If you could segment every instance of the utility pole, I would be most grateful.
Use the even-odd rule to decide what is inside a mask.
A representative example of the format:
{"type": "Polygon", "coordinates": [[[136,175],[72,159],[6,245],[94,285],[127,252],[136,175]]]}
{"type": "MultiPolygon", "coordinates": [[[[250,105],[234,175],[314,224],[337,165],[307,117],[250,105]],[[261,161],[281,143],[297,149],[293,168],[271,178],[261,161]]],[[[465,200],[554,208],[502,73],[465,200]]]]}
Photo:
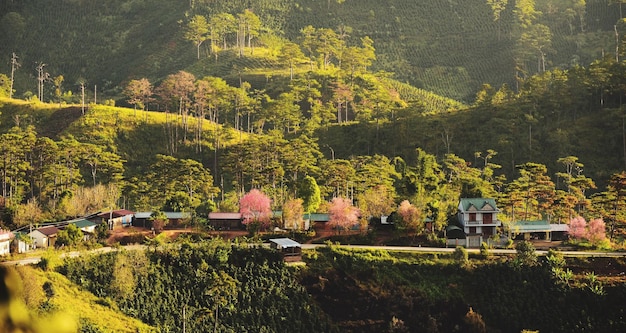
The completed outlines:
{"type": "Polygon", "coordinates": [[[20,63],[18,62],[18,58],[14,52],[12,53],[11,62],[11,80],[9,94],[9,98],[12,98],[14,81],[14,74],[16,69],[20,67],[20,63]]]}

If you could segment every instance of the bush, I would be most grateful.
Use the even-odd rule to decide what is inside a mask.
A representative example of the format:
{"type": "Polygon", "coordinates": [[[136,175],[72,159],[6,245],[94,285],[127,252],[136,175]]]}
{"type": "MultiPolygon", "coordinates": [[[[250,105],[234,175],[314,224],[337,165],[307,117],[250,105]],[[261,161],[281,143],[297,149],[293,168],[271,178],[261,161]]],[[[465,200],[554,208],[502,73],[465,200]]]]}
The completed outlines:
{"type": "Polygon", "coordinates": [[[56,253],[52,250],[48,250],[42,255],[40,260],[37,266],[44,271],[51,271],[61,264],[61,260],[58,254],[56,253]]]}
{"type": "Polygon", "coordinates": [[[462,265],[467,263],[469,260],[468,252],[465,248],[461,246],[457,246],[454,252],[453,253],[453,257],[456,262],[462,265]]]}
{"type": "Polygon", "coordinates": [[[537,256],[536,251],[532,243],[528,241],[521,241],[516,244],[515,248],[517,253],[516,260],[515,259],[516,264],[528,266],[533,266],[537,264],[537,256]]]}
{"type": "Polygon", "coordinates": [[[482,242],[480,246],[480,253],[483,258],[485,258],[489,256],[490,255],[489,250],[489,246],[486,242],[482,242]]]}

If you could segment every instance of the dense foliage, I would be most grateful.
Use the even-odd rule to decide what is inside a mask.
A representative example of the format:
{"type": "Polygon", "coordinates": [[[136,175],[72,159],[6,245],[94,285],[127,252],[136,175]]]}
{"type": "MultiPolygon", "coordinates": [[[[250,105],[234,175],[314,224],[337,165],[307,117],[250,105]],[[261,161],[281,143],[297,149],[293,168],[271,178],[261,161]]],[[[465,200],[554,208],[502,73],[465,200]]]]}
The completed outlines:
{"type": "Polygon", "coordinates": [[[34,91],[35,84],[31,77],[36,63],[44,63],[53,78],[63,74],[67,86],[78,86],[81,78],[93,89],[96,84],[101,92],[114,93],[121,83],[144,76],[158,81],[168,74],[192,65],[200,54],[204,68],[212,68],[202,75],[230,76],[233,81],[255,62],[223,63],[214,67],[216,51],[249,55],[240,48],[249,44],[279,50],[284,39],[297,43],[300,31],[307,26],[341,30],[340,36],[349,36],[357,43],[361,37],[370,36],[379,51],[379,57],[373,64],[374,69],[393,73],[399,81],[458,100],[470,101],[483,82],[499,87],[502,83],[514,84],[516,78],[548,69],[590,63],[604,52],[611,53],[615,50],[614,24],[622,35],[623,2],[606,0],[562,1],[507,1],[475,0],[459,2],[395,0],[384,5],[377,1],[336,0],[320,1],[285,0],[236,1],[220,2],[200,0],[175,2],[159,0],[118,0],[105,3],[67,0],[52,4],[45,1],[5,1],[0,6],[0,58],[0,71],[7,74],[12,52],[16,53],[23,68],[17,72],[19,92],[34,91]],[[202,20],[214,27],[205,33],[211,38],[197,38],[203,35],[202,20]],[[246,10],[257,17],[251,20],[246,10]]]}
{"type": "MultiPolygon", "coordinates": [[[[377,11],[369,1],[350,12],[352,1],[303,4],[293,1],[230,2],[222,5],[200,1],[158,7],[171,13],[157,25],[150,22],[162,12],[146,10],[153,1],[119,1],[120,7],[89,2],[63,1],[60,6],[77,15],[78,22],[65,20],[68,29],[45,29],[46,34],[65,33],[57,38],[69,44],[64,53],[83,37],[76,29],[96,11],[101,31],[109,31],[105,46],[116,50],[116,57],[133,54],[134,61],[119,61],[119,77],[100,84],[100,100],[85,87],[84,77],[61,71],[50,74],[43,62],[37,63],[37,97],[20,82],[26,73],[13,53],[1,90],[25,98],[30,104],[8,100],[1,113],[2,193],[9,209],[1,219],[7,227],[22,226],[25,220],[47,220],[81,215],[113,204],[136,210],[168,210],[205,212],[215,209],[230,209],[247,190],[259,188],[271,198],[275,210],[294,197],[308,203],[304,182],[314,180],[324,202],[340,196],[355,202],[369,217],[388,213],[405,199],[417,207],[422,216],[433,219],[438,232],[454,211],[459,196],[497,196],[509,219],[534,219],[542,217],[565,222],[579,214],[590,220],[601,217],[612,229],[625,218],[609,211],[609,204],[624,204],[619,173],[624,167],[623,131],[624,63],[620,59],[620,24],[616,25],[616,53],[597,58],[597,45],[572,51],[569,44],[590,35],[602,37],[619,18],[608,10],[622,5],[597,1],[579,2],[491,1],[475,5],[464,19],[403,27],[427,14],[458,12],[456,7],[439,2],[425,6],[418,15],[402,0],[392,5],[393,18],[377,11]],[[429,95],[409,84],[397,82],[391,74],[371,70],[389,67],[389,45],[398,31],[409,49],[421,50],[424,46],[438,44],[450,49],[449,31],[469,23],[488,26],[484,33],[475,33],[467,42],[487,39],[505,44],[514,80],[481,80],[471,107],[429,95]],[[150,40],[151,44],[127,46],[126,41],[162,29],[174,32],[150,40]],[[411,44],[419,27],[432,32],[418,34],[446,42],[411,44]],[[573,66],[551,67],[549,59],[577,55],[573,66]],[[107,185],[107,195],[98,190],[86,193],[81,187],[107,185]],[[123,103],[134,106],[132,111],[102,106],[106,104],[123,103]],[[59,103],[60,108],[35,102],[39,99],[59,103]],[[80,101],[80,107],[62,108],[64,103],[80,101]],[[362,23],[368,22],[382,30],[369,31],[362,23]],[[285,13],[297,13],[297,27],[285,13]],[[178,60],[149,59],[156,54],[178,60]],[[76,85],[67,87],[67,82],[80,82],[80,94],[76,85]],[[411,21],[402,17],[412,12],[411,21]],[[533,71],[530,63],[541,64],[533,71]],[[386,202],[372,201],[383,196],[386,202]]],[[[24,47],[23,63],[36,53],[20,43],[35,30],[19,22],[37,25],[35,18],[48,4],[26,11],[32,3],[3,3],[6,13],[2,19],[7,47],[24,47]]],[[[407,74],[431,70],[443,79],[452,65],[407,63],[407,74]]],[[[87,76],[99,76],[101,62],[80,72],[87,76]]],[[[454,73],[474,72],[456,65],[454,73]]],[[[49,56],[63,58],[63,51],[49,56]]]]}
{"type": "Polygon", "coordinates": [[[200,242],[196,244],[184,243],[147,252],[137,251],[119,252],[68,260],[61,269],[62,273],[82,287],[118,306],[124,312],[160,329],[181,333],[184,325],[187,331],[211,331],[215,329],[221,332],[282,332],[287,331],[310,332],[333,332],[334,328],[319,309],[310,299],[303,287],[299,285],[294,270],[285,266],[279,254],[265,249],[231,245],[216,240],[200,242]]]}
{"type": "MultiPolygon", "coordinates": [[[[309,269],[303,271],[302,280],[311,294],[344,332],[478,332],[476,324],[483,324],[489,332],[520,332],[525,329],[543,332],[602,331],[616,331],[625,325],[623,315],[626,310],[620,300],[626,292],[623,285],[607,286],[600,292],[592,287],[599,277],[580,276],[564,284],[554,272],[566,265],[564,261],[559,264],[545,258],[537,265],[515,257],[508,260],[494,259],[483,260],[473,259],[456,260],[451,256],[415,255],[382,251],[354,250],[331,246],[319,249],[307,261],[309,269]],[[468,313],[481,318],[477,321],[467,321],[468,313]]],[[[518,251],[518,256],[536,256],[533,249],[527,253],[518,251]]]]}

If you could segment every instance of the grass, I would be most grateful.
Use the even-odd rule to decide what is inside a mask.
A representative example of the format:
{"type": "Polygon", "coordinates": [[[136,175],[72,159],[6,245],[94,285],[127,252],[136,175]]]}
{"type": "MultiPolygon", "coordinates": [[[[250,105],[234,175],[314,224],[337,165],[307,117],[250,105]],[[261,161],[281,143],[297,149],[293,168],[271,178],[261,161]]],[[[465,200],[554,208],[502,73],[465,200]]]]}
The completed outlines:
{"type": "Polygon", "coordinates": [[[49,332],[52,327],[58,332],[75,332],[77,327],[87,324],[99,328],[101,332],[156,332],[156,329],[121,313],[112,301],[101,299],[88,292],[81,290],[59,273],[52,271],[44,271],[31,266],[23,266],[16,269],[22,278],[22,298],[27,305],[32,318],[32,324],[41,332],[49,332]],[[51,282],[54,295],[47,302],[42,286],[47,282],[51,282]]]}
{"type": "MultiPolygon", "coordinates": [[[[182,143],[182,117],[176,114],[153,111],[135,110],[131,108],[109,106],[91,103],[83,116],[79,105],[61,105],[49,103],[31,102],[16,99],[0,98],[0,133],[5,133],[20,120],[22,128],[25,124],[32,124],[40,135],[49,137],[55,140],[70,134],[83,143],[92,143],[115,152],[128,162],[125,165],[129,175],[136,174],[138,168],[145,167],[146,161],[152,161],[156,154],[168,154],[166,129],[168,122],[178,125],[180,142],[177,157],[197,159],[204,157],[206,164],[210,162],[209,157],[195,151],[196,144],[194,134],[198,123],[195,117],[189,116],[188,123],[187,141],[182,143]]],[[[203,135],[200,143],[203,152],[214,151],[215,136],[220,134],[220,148],[223,149],[247,139],[250,135],[203,119],[202,123],[203,135]]]]}

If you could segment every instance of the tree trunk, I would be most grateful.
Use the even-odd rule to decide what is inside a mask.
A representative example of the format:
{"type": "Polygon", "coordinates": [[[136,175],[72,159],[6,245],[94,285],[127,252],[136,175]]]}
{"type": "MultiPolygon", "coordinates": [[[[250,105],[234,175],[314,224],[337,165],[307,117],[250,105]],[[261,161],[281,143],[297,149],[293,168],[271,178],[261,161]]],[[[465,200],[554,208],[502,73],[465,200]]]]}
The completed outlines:
{"type": "Polygon", "coordinates": [[[218,322],[219,310],[219,306],[217,306],[215,312],[215,319],[214,332],[218,332],[218,322]]]}

